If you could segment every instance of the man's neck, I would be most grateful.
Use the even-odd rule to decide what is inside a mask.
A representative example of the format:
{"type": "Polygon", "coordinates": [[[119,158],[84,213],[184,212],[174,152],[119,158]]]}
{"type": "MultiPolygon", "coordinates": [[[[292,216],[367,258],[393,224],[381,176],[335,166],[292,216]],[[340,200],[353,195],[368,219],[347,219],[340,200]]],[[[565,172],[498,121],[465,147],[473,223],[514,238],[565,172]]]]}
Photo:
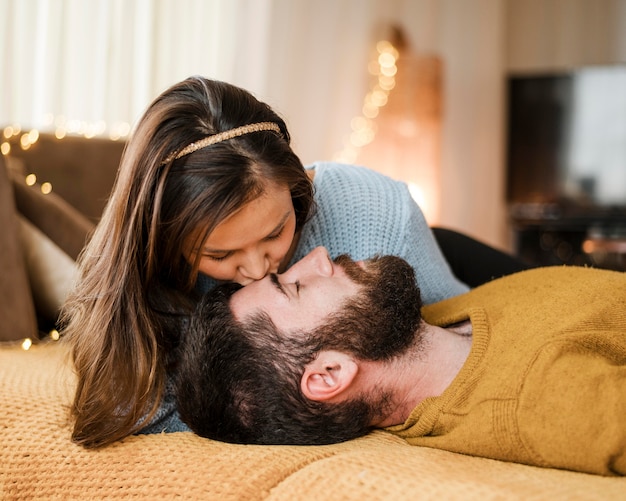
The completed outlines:
{"type": "Polygon", "coordinates": [[[373,423],[377,427],[384,427],[404,423],[414,408],[426,398],[440,396],[452,382],[467,359],[471,348],[471,322],[445,328],[438,327],[422,322],[419,342],[414,345],[403,355],[387,363],[378,365],[382,372],[379,376],[380,385],[388,388],[393,396],[392,412],[378,423],[373,423]]]}

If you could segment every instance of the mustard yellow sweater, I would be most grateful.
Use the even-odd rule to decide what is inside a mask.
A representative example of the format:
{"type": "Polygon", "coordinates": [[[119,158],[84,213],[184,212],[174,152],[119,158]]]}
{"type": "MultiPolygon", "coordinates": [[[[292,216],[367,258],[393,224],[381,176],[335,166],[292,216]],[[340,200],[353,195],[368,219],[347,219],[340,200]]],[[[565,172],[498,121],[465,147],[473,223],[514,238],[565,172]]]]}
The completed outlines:
{"type": "Polygon", "coordinates": [[[456,378],[440,397],[426,399],[417,406],[404,424],[388,428],[412,444],[501,460],[601,474],[626,474],[626,273],[578,267],[550,267],[531,270],[496,280],[462,295],[425,307],[422,314],[429,323],[443,326],[470,318],[473,328],[473,343],[469,357],[456,378]]]}

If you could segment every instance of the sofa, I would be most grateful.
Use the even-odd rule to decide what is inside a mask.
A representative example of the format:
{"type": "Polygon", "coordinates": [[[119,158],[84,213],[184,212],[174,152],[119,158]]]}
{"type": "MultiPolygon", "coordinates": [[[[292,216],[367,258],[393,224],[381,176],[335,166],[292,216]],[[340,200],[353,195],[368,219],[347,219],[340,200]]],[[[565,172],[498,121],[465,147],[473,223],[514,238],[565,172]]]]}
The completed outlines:
{"type": "Polygon", "coordinates": [[[68,357],[68,346],[55,335],[54,324],[64,293],[76,274],[75,259],[94,223],[58,196],[42,195],[36,186],[25,186],[21,173],[8,168],[0,155],[0,312],[3,319],[0,336],[0,500],[36,499],[151,499],[288,500],[329,498],[338,500],[471,499],[524,499],[611,500],[626,499],[626,477],[607,477],[515,464],[407,445],[403,440],[384,431],[376,431],[360,439],[334,445],[316,446],[249,446],[220,443],[186,433],[132,436],[100,450],[87,450],[71,442],[68,409],[76,381],[68,357]]]}

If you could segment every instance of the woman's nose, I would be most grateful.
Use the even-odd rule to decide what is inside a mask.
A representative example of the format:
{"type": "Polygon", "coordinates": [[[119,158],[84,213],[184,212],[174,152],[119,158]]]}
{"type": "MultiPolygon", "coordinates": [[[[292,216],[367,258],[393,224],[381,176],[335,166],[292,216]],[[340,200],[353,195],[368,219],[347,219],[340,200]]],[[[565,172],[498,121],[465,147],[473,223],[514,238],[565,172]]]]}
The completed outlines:
{"type": "Polygon", "coordinates": [[[270,270],[270,265],[269,260],[264,254],[253,254],[246,257],[245,261],[239,266],[239,272],[245,279],[253,281],[262,279],[270,270]]]}

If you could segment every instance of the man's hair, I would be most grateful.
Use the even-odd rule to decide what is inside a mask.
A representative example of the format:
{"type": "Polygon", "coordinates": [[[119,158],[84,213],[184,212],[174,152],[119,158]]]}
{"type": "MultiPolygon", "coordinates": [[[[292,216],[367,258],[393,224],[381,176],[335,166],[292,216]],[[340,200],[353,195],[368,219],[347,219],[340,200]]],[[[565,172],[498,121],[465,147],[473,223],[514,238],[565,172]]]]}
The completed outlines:
{"type": "Polygon", "coordinates": [[[351,353],[360,359],[387,360],[402,352],[414,342],[419,326],[420,298],[404,301],[388,288],[377,289],[372,287],[348,301],[323,325],[308,332],[281,333],[266,314],[258,313],[239,323],[234,317],[229,306],[230,296],[241,287],[232,283],[214,289],[202,298],[181,344],[177,376],[177,403],[182,420],[196,433],[205,437],[227,442],[256,444],[324,444],[340,442],[361,436],[371,430],[372,419],[387,412],[387,395],[375,389],[367,397],[338,403],[318,402],[307,399],[299,388],[304,368],[322,349],[336,349],[351,353]],[[385,329],[384,336],[357,335],[356,333],[377,333],[385,329]],[[374,311],[372,303],[382,306],[374,311]]]}
{"type": "Polygon", "coordinates": [[[325,404],[308,400],[299,389],[303,366],[314,358],[320,347],[306,336],[299,336],[295,339],[284,339],[266,314],[257,315],[244,326],[236,321],[230,310],[228,302],[230,295],[239,287],[232,283],[217,288],[203,298],[186,334],[181,350],[177,375],[177,398],[179,412],[183,421],[198,435],[226,442],[253,444],[320,444],[340,442],[365,434],[369,430],[370,414],[366,402],[349,402],[338,404],[325,404]]]}

